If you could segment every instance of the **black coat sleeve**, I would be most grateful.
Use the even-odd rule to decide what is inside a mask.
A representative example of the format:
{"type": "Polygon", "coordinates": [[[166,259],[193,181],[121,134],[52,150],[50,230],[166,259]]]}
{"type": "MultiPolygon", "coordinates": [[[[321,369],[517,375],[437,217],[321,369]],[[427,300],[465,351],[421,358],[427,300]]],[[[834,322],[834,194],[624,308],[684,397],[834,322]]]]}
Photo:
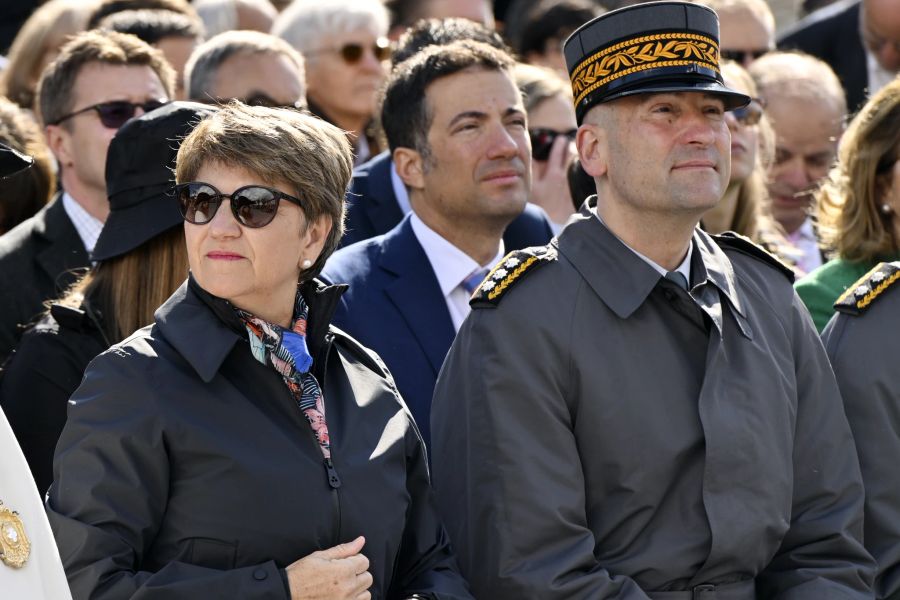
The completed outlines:
{"type": "Polygon", "coordinates": [[[828,598],[870,598],[875,565],[862,544],[863,526],[863,489],[857,456],[835,377],[811,319],[798,296],[794,294],[791,318],[796,384],[798,395],[793,457],[794,469],[794,487],[790,527],[773,559],[756,581],[761,597],[797,600],[828,598]]]}
{"type": "Polygon", "coordinates": [[[232,570],[217,570],[175,561],[149,570],[144,561],[163,522],[170,490],[170,476],[174,467],[164,426],[164,409],[154,396],[153,387],[138,357],[116,347],[93,361],[71,400],[68,419],[58,445],[54,463],[54,479],[46,507],[75,600],[238,598],[256,600],[284,600],[288,598],[281,573],[274,561],[232,570]]]}

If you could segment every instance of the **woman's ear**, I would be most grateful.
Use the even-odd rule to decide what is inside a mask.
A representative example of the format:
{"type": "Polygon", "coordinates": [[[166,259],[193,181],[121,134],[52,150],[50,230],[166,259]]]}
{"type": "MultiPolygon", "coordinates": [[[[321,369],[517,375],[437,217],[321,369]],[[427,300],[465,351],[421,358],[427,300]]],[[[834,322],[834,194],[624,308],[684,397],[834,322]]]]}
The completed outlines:
{"type": "Polygon", "coordinates": [[[332,219],[327,215],[322,214],[314,221],[309,222],[308,226],[304,235],[305,242],[301,250],[298,267],[299,266],[303,271],[311,265],[303,266],[304,261],[308,260],[314,263],[321,253],[331,231],[333,226],[332,219]]]}

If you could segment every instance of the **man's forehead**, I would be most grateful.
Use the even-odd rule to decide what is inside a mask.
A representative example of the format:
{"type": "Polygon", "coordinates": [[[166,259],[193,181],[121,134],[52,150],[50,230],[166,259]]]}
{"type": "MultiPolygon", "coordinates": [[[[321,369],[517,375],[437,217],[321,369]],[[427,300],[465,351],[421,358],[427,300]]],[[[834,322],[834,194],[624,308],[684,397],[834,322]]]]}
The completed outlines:
{"type": "Polygon", "coordinates": [[[456,112],[467,110],[473,110],[485,100],[481,93],[487,90],[482,86],[474,86],[468,80],[472,77],[483,76],[494,79],[498,84],[498,88],[509,91],[508,103],[510,107],[515,107],[524,110],[521,92],[517,86],[513,74],[505,69],[492,69],[479,66],[464,69],[431,82],[425,90],[426,101],[429,109],[432,113],[449,111],[456,112]],[[451,86],[459,89],[459,94],[455,91],[451,94],[446,93],[446,86],[451,86]]]}

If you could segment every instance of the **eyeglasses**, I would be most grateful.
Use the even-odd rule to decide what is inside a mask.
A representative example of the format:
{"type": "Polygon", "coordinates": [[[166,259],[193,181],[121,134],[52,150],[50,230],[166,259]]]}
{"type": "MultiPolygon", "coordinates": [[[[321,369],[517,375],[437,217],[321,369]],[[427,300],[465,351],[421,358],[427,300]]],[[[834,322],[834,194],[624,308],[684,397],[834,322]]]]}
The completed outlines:
{"type": "Polygon", "coordinates": [[[536,128],[534,129],[529,129],[529,135],[532,147],[532,157],[534,160],[543,161],[548,159],[553,145],[557,137],[561,136],[565,136],[571,140],[575,139],[577,132],[577,128],[562,132],[545,128],[536,128]]]}
{"type": "Polygon", "coordinates": [[[118,129],[134,117],[137,108],[141,108],[146,114],[168,103],[167,99],[155,99],[139,103],[134,103],[127,101],[113,101],[95,104],[73,112],[62,117],[49,124],[57,125],[70,118],[93,110],[97,112],[102,125],[110,129],[118,129]]]}
{"type": "Polygon", "coordinates": [[[730,60],[742,65],[747,64],[754,61],[770,51],[771,50],[767,49],[734,50],[720,50],[720,58],[726,60],[730,60]]]}
{"type": "MultiPolygon", "coordinates": [[[[363,57],[366,47],[362,44],[352,42],[343,45],[339,48],[326,48],[318,50],[305,52],[305,56],[310,56],[323,53],[332,52],[337,52],[348,66],[358,63],[363,57]]],[[[386,38],[378,38],[371,47],[373,54],[378,61],[384,61],[390,58],[392,50],[390,41],[386,38]]]]}
{"type": "Polygon", "coordinates": [[[302,201],[298,198],[284,193],[276,189],[258,185],[243,186],[230,194],[223,194],[210,184],[199,182],[189,182],[174,186],[173,190],[178,200],[181,213],[186,222],[198,225],[210,223],[224,199],[229,199],[232,212],[238,223],[249,228],[260,228],[270,224],[276,215],[280,199],[284,199],[302,207],[302,201]]]}
{"type": "Polygon", "coordinates": [[[750,103],[743,107],[733,109],[731,112],[737,122],[744,126],[750,126],[757,125],[760,121],[764,113],[764,102],[760,99],[751,99],[750,103]]]}

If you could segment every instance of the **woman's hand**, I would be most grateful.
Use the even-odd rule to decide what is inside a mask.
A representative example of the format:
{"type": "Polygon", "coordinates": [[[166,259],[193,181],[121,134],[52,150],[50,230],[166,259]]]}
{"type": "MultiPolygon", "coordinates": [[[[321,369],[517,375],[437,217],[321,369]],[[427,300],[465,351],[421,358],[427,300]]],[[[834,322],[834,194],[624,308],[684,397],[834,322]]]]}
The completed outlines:
{"type": "Polygon", "coordinates": [[[286,569],[292,600],[370,600],[371,596],[368,590],[374,580],[368,570],[370,561],[360,553],[365,543],[365,538],[361,536],[353,541],[320,551],[315,552],[293,563],[286,569]]]}
{"type": "Polygon", "coordinates": [[[567,175],[567,169],[575,154],[572,149],[572,145],[568,137],[564,135],[558,135],[554,141],[549,155],[546,161],[533,161],[532,186],[530,201],[544,209],[547,213],[551,221],[559,225],[565,224],[571,215],[575,211],[568,184],[567,175]]]}

